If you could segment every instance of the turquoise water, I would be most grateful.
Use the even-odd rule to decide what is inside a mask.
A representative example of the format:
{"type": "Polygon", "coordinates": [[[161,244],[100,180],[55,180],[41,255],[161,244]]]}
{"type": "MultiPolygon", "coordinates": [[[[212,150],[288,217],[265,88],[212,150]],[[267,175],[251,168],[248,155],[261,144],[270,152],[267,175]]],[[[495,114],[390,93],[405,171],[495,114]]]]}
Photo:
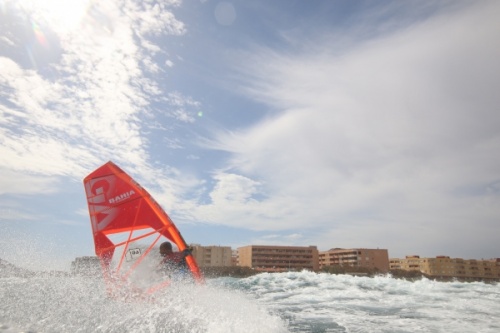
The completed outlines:
{"type": "Polygon", "coordinates": [[[178,284],[164,291],[155,299],[146,301],[137,299],[117,300],[108,298],[101,280],[88,278],[55,277],[35,278],[0,278],[0,332],[211,332],[402,332],[500,332],[500,285],[496,284],[450,282],[446,283],[427,280],[412,282],[382,276],[373,278],[297,272],[274,274],[261,274],[245,279],[223,278],[208,280],[206,285],[178,284]]]}

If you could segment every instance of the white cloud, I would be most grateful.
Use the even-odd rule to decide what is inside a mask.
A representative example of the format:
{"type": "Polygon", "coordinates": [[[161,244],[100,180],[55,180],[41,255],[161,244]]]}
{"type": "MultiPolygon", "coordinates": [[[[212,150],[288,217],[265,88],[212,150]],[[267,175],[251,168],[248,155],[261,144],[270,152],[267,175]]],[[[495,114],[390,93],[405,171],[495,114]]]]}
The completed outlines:
{"type": "Polygon", "coordinates": [[[212,201],[216,204],[219,203],[246,203],[252,200],[252,196],[256,191],[259,184],[245,177],[238,175],[225,173],[222,173],[214,176],[214,178],[217,182],[211,194],[212,201]]]}
{"type": "Polygon", "coordinates": [[[199,107],[201,104],[197,101],[189,97],[185,96],[181,93],[177,91],[169,92],[166,100],[170,105],[180,107],[190,106],[195,107],[199,107]]]}
{"type": "MultiPolygon", "coordinates": [[[[487,193],[489,188],[500,179],[500,135],[499,90],[500,86],[500,45],[497,37],[500,8],[496,2],[473,4],[462,10],[442,14],[392,33],[360,44],[342,53],[331,53],[329,44],[299,55],[278,53],[271,50],[260,50],[237,64],[252,64],[243,72],[250,79],[245,93],[280,111],[276,116],[244,131],[218,134],[212,148],[231,152],[233,157],[228,168],[251,181],[261,182],[267,197],[253,203],[213,201],[210,210],[217,212],[218,222],[230,225],[246,226],[253,229],[330,228],[339,239],[356,239],[375,246],[389,236],[395,237],[419,225],[422,238],[432,228],[446,235],[456,225],[489,225],[500,216],[499,193],[487,193]],[[366,230],[366,236],[359,236],[360,230],[366,230]]],[[[213,194],[221,193],[221,186],[228,191],[238,185],[236,181],[217,179],[213,194]]],[[[489,229],[479,227],[477,239],[488,236],[489,229]]]]}
{"type": "MultiPolygon", "coordinates": [[[[52,29],[50,33],[57,37],[60,48],[50,52],[60,52],[58,62],[45,65],[51,70],[27,69],[15,60],[0,56],[0,120],[0,166],[11,172],[27,172],[36,185],[35,177],[40,176],[39,182],[43,183],[47,176],[66,175],[80,179],[91,170],[110,158],[122,165],[129,166],[131,170],[145,168],[149,161],[148,142],[143,135],[143,117],[148,116],[150,103],[161,98],[162,91],[154,81],[147,77],[148,72],[154,73],[161,70],[151,58],[162,50],[150,40],[151,35],[167,34],[180,35],[185,33],[184,25],[173,16],[169,9],[179,5],[179,1],[164,1],[153,4],[140,1],[125,0],[95,4],[85,10],[76,11],[82,15],[72,23],[78,27],[61,25],[62,10],[67,7],[50,8],[51,3],[37,4],[24,3],[25,17],[44,22],[43,27],[52,29]]],[[[30,186],[13,192],[30,193],[30,186]]],[[[182,103],[183,96],[177,95],[178,103],[182,103]]],[[[50,31],[40,30],[38,34],[46,34],[50,31]]],[[[34,186],[31,193],[36,193],[38,187],[34,186]]],[[[4,31],[7,36],[16,32],[4,31]]],[[[195,103],[189,99],[185,103],[190,104],[195,103]]]]}
{"type": "Polygon", "coordinates": [[[170,112],[170,115],[177,120],[187,123],[193,123],[195,120],[194,116],[190,114],[190,113],[183,109],[177,109],[175,110],[170,112]]]}

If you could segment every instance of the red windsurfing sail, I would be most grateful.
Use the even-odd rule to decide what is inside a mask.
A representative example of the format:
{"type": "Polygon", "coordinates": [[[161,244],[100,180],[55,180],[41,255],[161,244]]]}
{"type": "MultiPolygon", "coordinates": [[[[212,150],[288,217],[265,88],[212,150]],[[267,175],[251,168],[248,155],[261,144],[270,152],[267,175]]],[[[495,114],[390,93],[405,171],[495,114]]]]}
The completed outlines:
{"type": "MultiPolygon", "coordinates": [[[[158,255],[157,250],[160,243],[167,240],[174,243],[181,252],[186,249],[187,245],[177,228],[167,214],[153,198],[150,194],[114,163],[110,161],[97,169],[84,179],[84,183],[94,239],[96,255],[100,258],[106,282],[115,287],[126,284],[141,287],[151,292],[168,283],[168,280],[142,283],[141,275],[151,274],[161,259],[158,255]]],[[[200,282],[204,279],[193,256],[188,254],[186,262],[191,274],[196,281],[200,282]]]]}

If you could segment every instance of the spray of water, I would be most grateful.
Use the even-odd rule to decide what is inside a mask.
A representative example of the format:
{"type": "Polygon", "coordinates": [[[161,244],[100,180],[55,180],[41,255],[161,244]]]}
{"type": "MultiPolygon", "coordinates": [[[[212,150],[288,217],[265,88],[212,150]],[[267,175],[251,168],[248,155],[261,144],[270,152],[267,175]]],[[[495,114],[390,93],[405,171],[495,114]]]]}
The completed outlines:
{"type": "Polygon", "coordinates": [[[17,327],[15,329],[36,332],[205,332],[209,333],[224,332],[287,332],[285,323],[277,316],[271,315],[266,307],[242,292],[212,285],[198,285],[178,282],[147,299],[138,298],[133,295],[129,297],[112,298],[107,295],[102,279],[81,277],[33,277],[31,278],[0,278],[0,321],[5,327],[17,327]]]}
{"type": "MultiPolygon", "coordinates": [[[[102,277],[91,277],[64,275],[56,276],[43,273],[45,265],[50,270],[55,266],[51,258],[58,262],[57,256],[51,255],[50,246],[34,239],[10,237],[9,246],[0,248],[0,258],[24,269],[10,272],[0,272],[0,333],[23,332],[164,332],[204,332],[208,333],[259,332],[287,332],[286,323],[277,315],[271,313],[266,305],[260,303],[249,293],[209,281],[205,284],[196,284],[191,280],[185,281],[177,280],[149,297],[129,291],[112,298],[102,277]],[[28,268],[35,274],[21,274],[28,268]]],[[[155,276],[138,269],[135,273],[147,279],[155,276]]],[[[141,286],[140,281],[134,280],[135,286],[141,286]]]]}

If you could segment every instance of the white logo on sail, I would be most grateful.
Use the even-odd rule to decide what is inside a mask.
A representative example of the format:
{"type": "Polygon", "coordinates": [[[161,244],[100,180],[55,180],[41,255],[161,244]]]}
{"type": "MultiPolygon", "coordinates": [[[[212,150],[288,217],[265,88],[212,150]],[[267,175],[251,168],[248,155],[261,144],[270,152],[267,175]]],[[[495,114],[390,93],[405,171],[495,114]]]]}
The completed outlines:
{"type": "Polygon", "coordinates": [[[131,197],[131,196],[135,194],[136,193],[132,190],[130,190],[114,197],[115,198],[110,198],[109,201],[110,204],[114,204],[127,199],[131,197]]]}

